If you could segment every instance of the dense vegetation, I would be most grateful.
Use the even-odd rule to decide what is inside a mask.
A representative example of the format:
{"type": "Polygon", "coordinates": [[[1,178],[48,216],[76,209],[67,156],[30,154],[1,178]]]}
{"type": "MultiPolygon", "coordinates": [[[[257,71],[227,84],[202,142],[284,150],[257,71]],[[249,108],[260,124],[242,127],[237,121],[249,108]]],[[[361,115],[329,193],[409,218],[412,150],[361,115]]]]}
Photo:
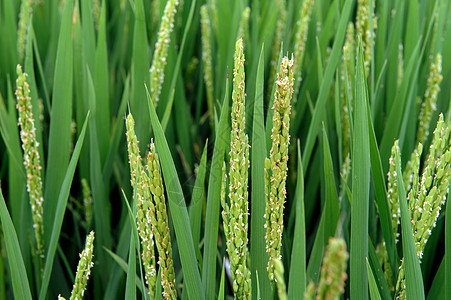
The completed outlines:
{"type": "Polygon", "coordinates": [[[53,299],[60,297],[95,299],[301,299],[444,299],[451,296],[451,219],[445,218],[451,167],[450,117],[451,57],[446,55],[451,46],[451,2],[444,0],[387,1],[365,0],[280,0],[276,1],[176,0],[6,0],[0,2],[0,172],[1,188],[0,299],[53,299]]]}

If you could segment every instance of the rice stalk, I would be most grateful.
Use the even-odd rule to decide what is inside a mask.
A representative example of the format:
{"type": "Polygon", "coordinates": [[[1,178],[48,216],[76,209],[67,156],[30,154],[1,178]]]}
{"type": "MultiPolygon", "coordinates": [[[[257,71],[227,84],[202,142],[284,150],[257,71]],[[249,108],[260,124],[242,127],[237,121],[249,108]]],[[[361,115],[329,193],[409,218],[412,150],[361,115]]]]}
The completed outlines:
{"type": "Polygon", "coordinates": [[[149,188],[152,194],[153,201],[155,206],[155,211],[156,219],[152,217],[152,229],[154,234],[159,256],[158,264],[161,269],[161,282],[164,289],[163,293],[164,299],[177,299],[177,296],[175,288],[175,276],[172,257],[172,250],[170,234],[168,223],[168,218],[165,200],[164,191],[160,169],[159,159],[155,149],[155,144],[151,142],[147,165],[149,188]]]}
{"type": "Polygon", "coordinates": [[[293,57],[290,61],[286,56],[282,60],[279,73],[277,75],[276,88],[273,108],[274,112],[273,119],[273,125],[271,138],[273,142],[271,148],[269,161],[265,160],[266,184],[266,205],[265,214],[266,222],[265,226],[266,230],[266,248],[269,255],[268,268],[269,276],[270,280],[274,280],[274,259],[281,259],[280,251],[281,247],[283,227],[283,211],[286,195],[286,186],[288,154],[288,150],[290,139],[289,132],[289,128],[291,107],[290,102],[292,97],[294,81],[293,74],[293,57]]]}
{"type": "MultiPolygon", "coordinates": [[[[439,90],[440,92],[440,84],[443,78],[441,72],[442,59],[440,54],[436,54],[435,60],[431,61],[425,93],[418,119],[418,125],[416,139],[416,143],[417,145],[425,143],[429,134],[429,128],[433,113],[437,110],[436,106],[439,90]]],[[[404,183],[408,191],[411,186],[412,177],[415,170],[414,166],[413,166],[418,148],[416,148],[407,163],[403,175],[404,179],[404,183]]]]}
{"type": "Polygon", "coordinates": [[[22,68],[19,64],[17,67],[17,88],[16,92],[17,102],[17,108],[19,115],[19,124],[21,128],[20,135],[22,141],[23,155],[23,160],[26,171],[27,183],[27,189],[29,196],[33,219],[33,225],[35,233],[37,252],[41,264],[40,268],[42,272],[44,257],[45,257],[43,235],[44,235],[43,214],[43,205],[44,199],[43,195],[41,170],[39,150],[39,144],[36,135],[36,131],[32,109],[29,85],[26,80],[27,74],[22,72],[22,68]]]}
{"type": "Polygon", "coordinates": [[[349,256],[346,249],[346,244],[344,240],[339,238],[331,238],[329,240],[322,264],[320,278],[318,283],[316,299],[318,300],[323,299],[339,299],[344,290],[345,282],[347,278],[346,269],[349,256]]]}
{"type": "Polygon", "coordinates": [[[313,281],[309,283],[304,294],[304,300],[314,300],[331,299],[338,300],[344,292],[345,282],[347,278],[346,270],[347,266],[347,261],[349,257],[346,247],[345,241],[341,238],[330,237],[326,249],[323,259],[321,268],[319,281],[316,289],[313,281]],[[316,297],[314,296],[316,291],[316,297]]]}
{"type": "Polygon", "coordinates": [[[286,0],[277,0],[278,10],[278,16],[276,24],[271,52],[271,56],[269,76],[268,89],[270,91],[272,91],[273,86],[278,66],[278,62],[280,49],[283,40],[287,19],[287,15],[286,0]]]}
{"type": "Polygon", "coordinates": [[[85,216],[86,228],[89,228],[91,223],[92,217],[92,208],[93,202],[91,190],[89,186],[89,184],[85,177],[81,181],[82,186],[83,202],[85,216]]]}
{"type": "MultiPolygon", "coordinates": [[[[341,71],[342,84],[341,95],[342,136],[342,149],[343,157],[349,156],[351,147],[351,135],[350,133],[351,131],[349,115],[349,108],[352,112],[353,95],[352,88],[351,84],[349,84],[349,88],[350,89],[346,90],[345,79],[345,74],[344,69],[345,67],[347,72],[348,77],[347,79],[349,83],[353,82],[352,74],[354,73],[355,65],[356,50],[355,39],[355,31],[354,26],[352,22],[348,24],[345,43],[343,47],[343,63],[341,71]],[[348,97],[351,107],[348,107],[348,103],[347,99],[348,97]]],[[[347,166],[343,165],[343,169],[347,166]]]]}
{"type": "Polygon", "coordinates": [[[70,300],[80,300],[82,299],[87,286],[87,284],[91,270],[94,264],[93,261],[94,235],[94,231],[91,231],[89,235],[87,236],[86,241],[85,247],[80,255],[80,259],[77,268],[76,276],[74,285],[71,293],[70,300]]]}
{"type": "Polygon", "coordinates": [[[243,40],[239,39],[236,43],[232,99],[233,100],[231,117],[232,121],[231,138],[230,163],[229,168],[229,195],[230,205],[223,199],[223,205],[224,209],[223,216],[226,220],[224,223],[224,230],[227,235],[227,250],[229,257],[235,297],[239,299],[250,299],[251,295],[251,285],[250,270],[248,269],[249,261],[248,238],[248,180],[249,158],[249,146],[248,137],[245,133],[245,78],[244,63],[243,40]]]}
{"type": "Polygon", "coordinates": [[[212,41],[210,20],[208,12],[207,4],[202,5],[200,10],[201,28],[202,57],[204,76],[205,85],[206,89],[206,96],[207,100],[208,112],[210,121],[210,125],[213,129],[214,119],[214,90],[213,77],[212,54],[211,45],[212,41]]]}
{"type": "Polygon", "coordinates": [[[170,39],[170,35],[173,29],[174,25],[174,18],[176,13],[176,9],[178,4],[178,0],[168,0],[166,4],[160,27],[158,34],[158,38],[154,49],[152,64],[150,70],[150,90],[151,98],[155,107],[158,104],[162,86],[164,79],[164,71],[167,61],[170,39]]]}
{"type": "Polygon", "coordinates": [[[402,43],[400,43],[398,47],[398,66],[397,73],[398,71],[397,84],[397,88],[399,89],[401,85],[402,79],[404,76],[404,56],[403,54],[404,48],[402,43]]]}
{"type": "Polygon", "coordinates": [[[293,71],[295,78],[297,79],[294,88],[295,95],[294,96],[294,101],[296,102],[297,97],[302,79],[301,73],[303,60],[305,54],[306,48],[306,43],[310,18],[313,10],[314,4],[314,0],[305,0],[302,5],[300,12],[300,17],[297,23],[297,30],[295,34],[294,50],[294,54],[293,71]]]}
{"type": "Polygon", "coordinates": [[[275,259],[274,262],[275,267],[274,271],[275,279],[278,291],[278,294],[279,300],[286,300],[288,299],[286,291],[286,286],[284,278],[284,269],[283,264],[279,259],[275,259]]]}
{"type": "Polygon", "coordinates": [[[372,1],[372,9],[373,13],[372,18],[372,24],[373,28],[371,28],[370,21],[370,15],[371,9],[370,4],[370,0],[358,0],[356,23],[357,34],[362,37],[362,44],[364,52],[364,61],[365,73],[368,77],[372,56],[372,48],[374,44],[375,35],[374,33],[377,27],[377,21],[374,15],[374,1],[372,1]]]}
{"type": "Polygon", "coordinates": [[[134,129],[134,121],[132,115],[130,114],[126,117],[127,138],[129,159],[131,180],[131,185],[135,191],[136,197],[137,223],[138,233],[141,239],[142,251],[142,259],[144,267],[144,272],[150,295],[152,299],[155,294],[156,276],[154,241],[153,232],[151,226],[152,222],[151,219],[155,217],[155,209],[151,201],[149,201],[150,197],[149,187],[146,180],[147,176],[144,170],[142,160],[139,151],[138,143],[134,129]]]}
{"type": "Polygon", "coordinates": [[[26,44],[28,33],[28,26],[33,14],[33,7],[34,0],[22,0],[21,2],[20,9],[18,26],[17,39],[17,50],[19,57],[19,62],[23,62],[25,51],[26,44]]]}
{"type": "Polygon", "coordinates": [[[243,39],[243,43],[246,45],[249,45],[249,23],[250,11],[250,7],[246,7],[242,12],[241,14],[241,18],[239,26],[238,31],[237,39],[243,39]]]}
{"type": "MultiPolygon", "coordinates": [[[[451,178],[451,155],[450,128],[444,122],[442,113],[438,120],[434,135],[433,140],[429,149],[428,159],[425,163],[420,182],[418,179],[419,168],[417,167],[414,171],[412,186],[408,196],[414,239],[417,251],[417,255],[421,261],[424,249],[438,218],[442,206],[444,205],[449,188],[449,182],[451,178]]],[[[405,299],[405,281],[404,264],[402,261],[396,286],[397,294],[400,299],[405,299]]],[[[414,165],[418,166],[419,162],[414,165]]]]}

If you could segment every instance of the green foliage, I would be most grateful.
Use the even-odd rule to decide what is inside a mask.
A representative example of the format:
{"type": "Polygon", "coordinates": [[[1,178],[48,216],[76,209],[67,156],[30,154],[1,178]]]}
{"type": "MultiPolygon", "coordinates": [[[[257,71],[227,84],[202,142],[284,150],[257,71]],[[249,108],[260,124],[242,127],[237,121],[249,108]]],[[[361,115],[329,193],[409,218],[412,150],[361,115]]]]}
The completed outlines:
{"type": "Polygon", "coordinates": [[[77,276],[86,283],[86,299],[231,299],[286,299],[337,297],[342,299],[443,298],[451,293],[450,222],[446,216],[451,160],[449,135],[451,76],[451,56],[445,54],[451,46],[451,6],[448,1],[308,0],[255,1],[197,0],[76,0],[52,1],[0,0],[0,178],[1,188],[0,299],[53,299],[71,295],[77,264],[91,265],[78,256],[90,231],[95,231],[91,276],[77,276]],[[333,296],[325,283],[336,267],[342,276],[333,296]],[[348,264],[338,255],[333,250],[346,248],[349,252],[348,264]],[[340,246],[328,246],[329,237],[340,242],[340,246]],[[238,40],[239,50],[234,65],[234,52],[238,40]]]}

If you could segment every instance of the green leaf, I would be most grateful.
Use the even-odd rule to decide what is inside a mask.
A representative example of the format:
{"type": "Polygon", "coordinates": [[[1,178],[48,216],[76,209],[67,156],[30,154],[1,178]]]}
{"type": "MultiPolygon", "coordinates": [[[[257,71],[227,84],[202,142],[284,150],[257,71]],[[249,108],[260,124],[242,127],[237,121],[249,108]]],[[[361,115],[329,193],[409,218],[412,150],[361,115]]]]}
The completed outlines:
{"type": "Polygon", "coordinates": [[[435,276],[431,286],[428,293],[427,298],[428,300],[443,299],[449,299],[447,295],[448,283],[447,285],[445,270],[446,258],[443,258],[439,268],[435,276]]]}
{"type": "Polygon", "coordinates": [[[322,133],[323,131],[323,149],[324,169],[326,189],[325,205],[321,215],[320,222],[313,246],[307,269],[307,277],[306,282],[313,281],[316,285],[319,279],[320,273],[319,272],[324,251],[330,237],[335,235],[337,225],[339,217],[339,207],[335,181],[333,172],[332,161],[327,135],[323,124],[322,133]]]}
{"type": "Polygon", "coordinates": [[[95,95],[96,105],[100,108],[93,117],[95,121],[98,132],[103,133],[98,135],[97,134],[98,143],[98,149],[100,156],[100,166],[103,166],[108,150],[110,135],[110,128],[111,112],[109,94],[109,83],[108,78],[109,74],[108,65],[108,57],[106,35],[106,9],[107,1],[103,1],[100,14],[98,34],[97,45],[95,56],[95,69],[93,70],[95,86],[95,95]]]}
{"type": "Polygon", "coordinates": [[[181,263],[184,276],[184,280],[188,294],[191,299],[205,299],[196,258],[188,214],[183,193],[167,141],[157,115],[148,91],[146,87],[146,89],[152,127],[155,135],[155,142],[160,158],[163,175],[167,192],[169,205],[175,230],[177,243],[179,247],[181,263]]]}
{"type": "Polygon", "coordinates": [[[202,281],[206,294],[206,299],[213,299],[215,296],[216,272],[216,261],[219,217],[222,173],[227,137],[230,133],[230,126],[228,122],[229,112],[229,96],[228,77],[227,79],[226,88],[219,124],[217,127],[216,137],[211,165],[209,182],[207,196],[207,202],[205,228],[202,276],[202,281]]]}
{"type": "Polygon", "coordinates": [[[326,102],[328,99],[330,88],[337,65],[341,58],[341,50],[345,35],[346,28],[352,7],[353,1],[351,0],[346,0],[341,15],[329,60],[329,62],[326,68],[321,85],[311,123],[309,128],[304,151],[304,174],[308,168],[313,148],[319,128],[321,119],[326,102]]]}
{"type": "Polygon", "coordinates": [[[54,259],[62,226],[64,216],[70,191],[71,185],[84,139],[89,118],[89,114],[88,112],[83,127],[76,144],[70,161],[63,180],[56,205],[56,213],[54,218],[49,221],[53,220],[53,224],[51,232],[50,241],[48,245],[48,250],[47,252],[43,278],[40,290],[39,299],[42,300],[46,299],[48,287],[53,266],[54,259]]]}
{"type": "Polygon", "coordinates": [[[198,247],[200,240],[201,223],[202,215],[202,204],[205,191],[205,178],[206,168],[207,154],[208,138],[204,147],[204,148],[194,187],[191,200],[189,213],[190,221],[191,228],[193,236],[193,244],[195,245],[195,249],[199,249],[201,247],[198,247]]]}
{"type": "Polygon", "coordinates": [[[225,290],[225,275],[224,268],[225,264],[223,262],[223,265],[221,275],[220,285],[219,289],[218,300],[224,300],[225,290]]]}
{"type": "Polygon", "coordinates": [[[135,129],[138,141],[143,141],[140,146],[140,151],[145,154],[145,146],[150,139],[150,132],[149,128],[150,120],[145,99],[146,95],[143,85],[144,82],[149,82],[149,66],[150,66],[148,50],[148,42],[146,30],[146,22],[143,3],[143,0],[135,0],[135,20],[133,38],[132,71],[132,85],[130,103],[130,110],[135,119],[135,129]]]}
{"type": "Polygon", "coordinates": [[[16,299],[32,299],[27,275],[15,229],[9,214],[2,192],[0,191],[1,200],[0,203],[0,215],[3,232],[5,240],[7,254],[8,256],[8,263],[10,267],[12,285],[13,287],[13,292],[16,299]]]}
{"type": "Polygon", "coordinates": [[[368,259],[366,259],[367,265],[367,272],[369,280],[370,299],[373,300],[379,300],[381,299],[373,273],[371,269],[371,267],[368,261],[368,259]]]}
{"type": "Polygon", "coordinates": [[[298,160],[296,189],[294,199],[295,202],[296,216],[291,259],[288,287],[288,299],[295,299],[304,294],[306,286],[306,240],[305,221],[304,198],[304,178],[300,146],[300,142],[298,138],[297,143],[297,148],[298,160]]]}
{"type": "MultiPolygon", "coordinates": [[[[112,258],[123,271],[128,275],[129,274],[133,274],[133,270],[131,270],[130,263],[130,255],[128,263],[121,257],[107,248],[103,247],[103,248],[112,258]]],[[[136,287],[141,291],[142,291],[141,282],[140,278],[136,275],[136,250],[135,243],[133,238],[131,238],[130,241],[130,245],[133,245],[133,251],[135,258],[135,266],[134,271],[135,275],[135,279],[129,279],[127,275],[127,280],[127,281],[130,280],[134,281],[135,285],[135,289],[136,291],[136,287]]],[[[128,284],[126,281],[126,291],[127,289],[127,284],[128,284]]],[[[131,252],[128,254],[131,255],[131,252]]],[[[128,298],[126,297],[126,299],[130,299],[128,298]]],[[[127,291],[126,294],[127,296],[127,291]]]]}
{"type": "Polygon", "coordinates": [[[399,197],[401,216],[402,240],[405,272],[406,288],[406,299],[424,299],[425,294],[424,289],[422,274],[415,244],[411,223],[410,214],[407,202],[401,169],[401,160],[399,151],[396,151],[396,167],[398,191],[399,197]]]}
{"type": "MultiPolygon", "coordinates": [[[[271,287],[266,267],[269,258],[266,249],[265,234],[266,234],[264,226],[266,221],[264,217],[266,204],[264,169],[264,165],[266,154],[266,145],[264,121],[263,99],[264,89],[264,49],[262,45],[258,67],[256,85],[253,122],[253,127],[251,155],[251,188],[251,216],[250,237],[251,273],[252,291],[256,291],[257,287],[256,271],[260,274],[259,280],[259,284],[262,288],[262,297],[266,299],[270,297],[271,293],[271,287]]],[[[253,294],[255,299],[256,293],[253,294]]]]}
{"type": "Polygon", "coordinates": [[[73,62],[72,24],[73,4],[73,0],[65,1],[57,52],[52,98],[52,107],[50,115],[50,126],[49,131],[47,171],[45,181],[44,210],[45,214],[44,221],[44,245],[49,245],[52,223],[56,216],[55,214],[58,201],[58,197],[65,177],[61,176],[61,171],[65,171],[68,167],[71,149],[70,150],[72,111],[73,62]]]}
{"type": "MultiPolygon", "coordinates": [[[[392,295],[391,294],[383,272],[380,263],[373,245],[370,239],[368,241],[368,251],[369,257],[368,257],[370,265],[375,282],[377,283],[378,293],[382,298],[382,299],[387,300],[393,299],[392,295]]],[[[371,288],[370,290],[370,296],[371,294],[371,288]]]]}
{"type": "Polygon", "coordinates": [[[184,52],[185,45],[188,34],[190,30],[196,4],[196,0],[192,0],[190,8],[189,13],[188,19],[184,28],[183,36],[179,52],[178,52],[176,64],[172,73],[172,77],[169,91],[171,96],[167,104],[163,118],[161,123],[164,130],[165,131],[174,100],[174,96],[175,92],[174,91],[179,73],[182,59],[184,52]]]}
{"type": "Polygon", "coordinates": [[[373,125],[370,113],[369,105],[367,105],[367,112],[369,135],[371,168],[375,194],[379,213],[379,217],[382,229],[385,245],[389,260],[393,278],[397,278],[399,262],[393,231],[391,218],[391,214],[389,209],[384,174],[382,167],[379,150],[377,144],[373,125]]]}
{"type": "MultiPolygon", "coordinates": [[[[131,236],[133,237],[136,248],[137,253],[139,253],[138,258],[140,269],[140,280],[138,281],[141,285],[143,287],[139,289],[142,291],[146,291],[146,288],[144,284],[144,277],[142,269],[143,264],[141,259],[140,240],[138,233],[136,222],[135,223],[136,217],[136,205],[134,205],[134,209],[132,210],[129,203],[127,197],[122,189],[122,194],[128,210],[129,219],[131,226],[131,236]]],[[[136,193],[137,189],[136,187],[139,180],[138,176],[134,188],[133,200],[136,204],[136,193]]],[[[145,300],[150,299],[147,291],[144,295],[145,300]]],[[[140,174],[139,168],[136,174],[140,174]]]]}
{"type": "Polygon", "coordinates": [[[355,116],[354,125],[354,137],[352,159],[352,192],[351,221],[351,237],[350,260],[350,296],[354,299],[368,299],[368,280],[365,259],[368,255],[368,222],[369,200],[370,168],[370,152],[368,132],[368,117],[367,112],[368,98],[363,61],[363,49],[359,40],[356,68],[355,116]]]}
{"type": "MultiPolygon", "coordinates": [[[[110,209],[110,204],[107,198],[106,191],[102,174],[100,150],[99,144],[100,140],[98,139],[99,135],[97,129],[97,125],[94,121],[90,123],[89,130],[89,141],[90,179],[93,202],[93,212],[96,234],[95,247],[98,248],[104,247],[111,248],[112,244],[110,217],[109,215],[110,209]]],[[[92,77],[88,67],[86,70],[86,75],[88,82],[88,94],[90,113],[91,111],[93,120],[96,120],[98,112],[103,110],[103,106],[98,106],[92,77]]],[[[98,252],[96,259],[104,266],[102,272],[110,272],[110,266],[103,252],[98,252]]],[[[107,276],[99,276],[102,281],[106,286],[107,276]]],[[[97,270],[94,269],[93,272],[100,275],[97,270]]]]}
{"type": "MultiPolygon", "coordinates": [[[[451,279],[451,217],[445,217],[445,256],[444,260],[445,264],[445,279],[451,279]]],[[[445,287],[446,299],[450,299],[451,297],[451,284],[446,284],[445,287]]],[[[446,213],[448,210],[449,200],[448,202],[447,200],[446,207],[446,213]]],[[[451,213],[451,209],[450,207],[450,211],[451,213]]],[[[444,282],[448,282],[450,281],[446,281],[444,282]]]]}

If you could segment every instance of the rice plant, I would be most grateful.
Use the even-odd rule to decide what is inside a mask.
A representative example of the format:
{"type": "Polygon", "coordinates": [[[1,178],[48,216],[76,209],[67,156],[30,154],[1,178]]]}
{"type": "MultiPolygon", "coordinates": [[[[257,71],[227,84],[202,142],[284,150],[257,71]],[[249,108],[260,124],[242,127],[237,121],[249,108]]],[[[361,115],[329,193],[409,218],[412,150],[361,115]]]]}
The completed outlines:
{"type": "Polygon", "coordinates": [[[307,299],[446,299],[451,297],[451,219],[446,217],[450,180],[451,56],[447,55],[451,39],[451,6],[449,1],[315,0],[241,1],[197,0],[70,0],[58,1],[0,0],[0,237],[0,299],[307,299]]]}

